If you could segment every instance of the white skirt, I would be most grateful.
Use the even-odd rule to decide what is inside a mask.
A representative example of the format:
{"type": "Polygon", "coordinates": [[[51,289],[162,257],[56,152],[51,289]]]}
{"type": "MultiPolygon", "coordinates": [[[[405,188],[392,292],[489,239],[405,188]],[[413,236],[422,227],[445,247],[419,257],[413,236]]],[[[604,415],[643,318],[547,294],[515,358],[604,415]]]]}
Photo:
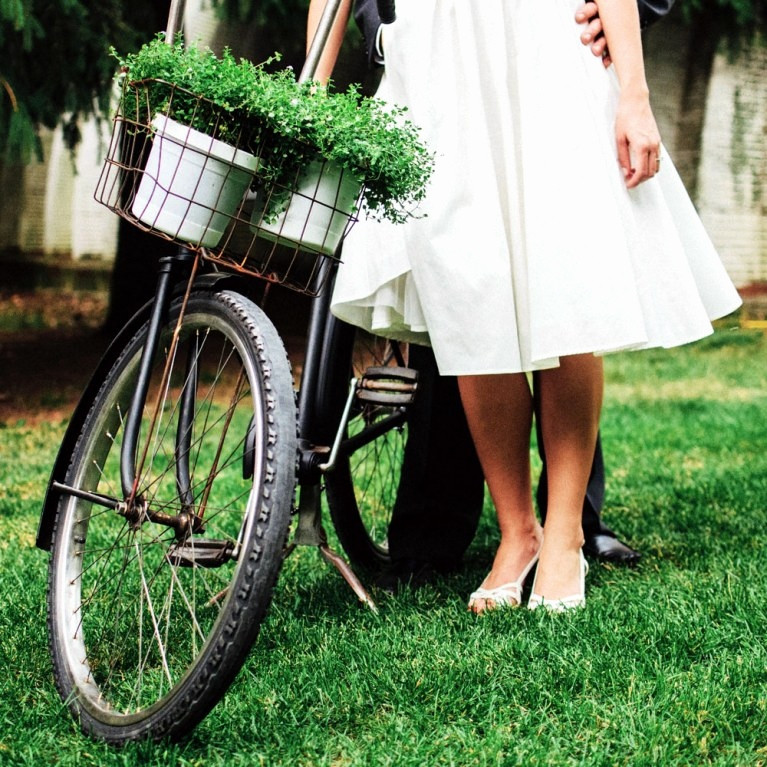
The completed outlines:
{"type": "Polygon", "coordinates": [[[383,31],[387,68],[377,95],[388,102],[406,106],[436,157],[435,171],[419,218],[400,225],[361,220],[347,238],[333,298],[333,312],[342,319],[381,335],[433,346],[440,371],[445,375],[520,372],[557,366],[559,356],[680,345],[712,333],[710,320],[732,312],[741,302],[666,152],[658,175],[635,190],[627,190],[617,160],[614,125],[618,93],[617,77],[581,44],[573,13],[581,0],[397,0],[398,20],[383,31]]]}

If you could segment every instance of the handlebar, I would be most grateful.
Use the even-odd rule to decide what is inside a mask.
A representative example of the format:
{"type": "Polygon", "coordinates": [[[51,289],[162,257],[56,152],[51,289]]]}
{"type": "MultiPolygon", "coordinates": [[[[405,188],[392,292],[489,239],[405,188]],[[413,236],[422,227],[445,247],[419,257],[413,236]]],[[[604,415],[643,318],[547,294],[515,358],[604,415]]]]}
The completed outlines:
{"type": "Polygon", "coordinates": [[[395,0],[377,0],[378,12],[382,24],[392,24],[396,19],[395,0]]]}

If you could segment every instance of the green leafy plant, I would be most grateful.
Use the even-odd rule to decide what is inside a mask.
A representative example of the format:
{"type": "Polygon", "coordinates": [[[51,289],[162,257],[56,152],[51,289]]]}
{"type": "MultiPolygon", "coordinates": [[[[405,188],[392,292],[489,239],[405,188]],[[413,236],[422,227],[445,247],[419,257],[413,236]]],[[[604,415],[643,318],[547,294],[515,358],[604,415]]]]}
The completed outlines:
{"type": "MultiPolygon", "coordinates": [[[[422,141],[418,127],[408,119],[406,109],[387,104],[379,99],[363,97],[355,85],[340,93],[332,93],[311,83],[298,84],[288,69],[269,78],[269,82],[247,103],[247,111],[263,120],[277,139],[273,165],[289,172],[317,155],[342,167],[365,183],[363,199],[366,210],[374,217],[401,223],[413,215],[417,205],[424,197],[433,166],[433,156],[422,141]]],[[[271,154],[266,152],[267,167],[271,166],[271,154]]]]}
{"type": "Polygon", "coordinates": [[[121,76],[126,78],[122,107],[125,119],[146,126],[155,114],[162,113],[177,121],[223,141],[240,144],[247,149],[254,150],[260,138],[257,131],[247,131],[248,140],[243,139],[244,128],[254,128],[253,121],[249,121],[244,107],[259,73],[258,68],[245,61],[238,61],[226,50],[220,59],[208,49],[201,49],[194,45],[187,46],[179,39],[171,45],[164,42],[165,37],[161,34],[138,51],[122,57],[112,48],[112,54],[120,64],[121,76]]]}
{"type": "Polygon", "coordinates": [[[156,0],[137,0],[129,4],[116,0],[104,0],[96,3],[83,0],[0,0],[0,156],[4,162],[23,163],[43,159],[43,147],[39,133],[41,126],[52,129],[61,124],[65,142],[71,149],[78,144],[82,118],[106,115],[109,107],[110,83],[114,75],[114,65],[108,54],[108,40],[130,50],[159,28],[159,14],[166,15],[156,0]]]}
{"type": "Polygon", "coordinates": [[[288,187],[303,167],[319,157],[338,164],[365,184],[363,199],[366,210],[373,216],[400,223],[413,215],[418,204],[423,199],[433,166],[433,157],[421,140],[419,129],[407,118],[405,110],[372,98],[363,97],[355,87],[337,94],[311,83],[298,83],[290,68],[272,72],[267,69],[278,57],[258,65],[236,58],[227,49],[219,58],[210,49],[176,42],[169,46],[160,35],[137,52],[123,57],[114,52],[130,84],[142,96],[125,98],[123,108],[128,118],[147,124],[155,113],[168,113],[172,118],[227,141],[242,143],[243,125],[251,146],[257,141],[261,162],[258,173],[265,182],[288,187]]]}

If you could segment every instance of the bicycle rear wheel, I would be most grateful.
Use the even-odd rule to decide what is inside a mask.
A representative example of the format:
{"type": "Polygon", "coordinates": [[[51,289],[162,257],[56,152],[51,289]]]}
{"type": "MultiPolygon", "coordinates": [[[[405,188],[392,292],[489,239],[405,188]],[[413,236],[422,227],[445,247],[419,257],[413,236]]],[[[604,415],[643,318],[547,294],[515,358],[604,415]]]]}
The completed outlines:
{"type": "MultiPolygon", "coordinates": [[[[351,562],[358,567],[375,571],[383,569],[390,561],[387,537],[399,485],[405,444],[407,439],[407,407],[385,405],[357,400],[353,406],[336,468],[325,476],[326,497],[332,520],[342,546],[351,562]]],[[[369,334],[357,328],[347,353],[351,377],[359,378],[368,367],[402,366],[406,364],[407,346],[369,334]]]]}
{"type": "Polygon", "coordinates": [[[89,411],[75,448],[57,510],[49,573],[49,637],[56,681],[60,693],[87,733],[115,744],[141,738],[182,737],[209,712],[229,686],[243,662],[263,620],[282,561],[295,485],[296,417],[291,371],[280,338],[269,320],[252,302],[233,292],[192,292],[181,325],[176,351],[170,352],[181,302],[173,304],[163,330],[140,431],[134,499],[122,497],[120,455],[123,428],[148,330],[147,323],[127,344],[107,376],[89,411]]]}

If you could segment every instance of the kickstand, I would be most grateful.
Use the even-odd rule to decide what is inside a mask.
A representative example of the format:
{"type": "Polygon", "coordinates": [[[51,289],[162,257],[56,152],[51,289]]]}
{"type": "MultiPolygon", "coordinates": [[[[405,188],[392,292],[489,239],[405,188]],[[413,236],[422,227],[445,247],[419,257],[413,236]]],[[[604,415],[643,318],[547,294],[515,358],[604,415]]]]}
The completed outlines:
{"type": "Polygon", "coordinates": [[[300,490],[298,514],[298,526],[292,543],[288,546],[285,556],[289,555],[298,545],[316,546],[325,560],[335,567],[354,592],[360,601],[377,614],[379,609],[348,563],[328,546],[326,534],[322,525],[321,517],[320,490],[319,486],[302,486],[300,490]]]}

